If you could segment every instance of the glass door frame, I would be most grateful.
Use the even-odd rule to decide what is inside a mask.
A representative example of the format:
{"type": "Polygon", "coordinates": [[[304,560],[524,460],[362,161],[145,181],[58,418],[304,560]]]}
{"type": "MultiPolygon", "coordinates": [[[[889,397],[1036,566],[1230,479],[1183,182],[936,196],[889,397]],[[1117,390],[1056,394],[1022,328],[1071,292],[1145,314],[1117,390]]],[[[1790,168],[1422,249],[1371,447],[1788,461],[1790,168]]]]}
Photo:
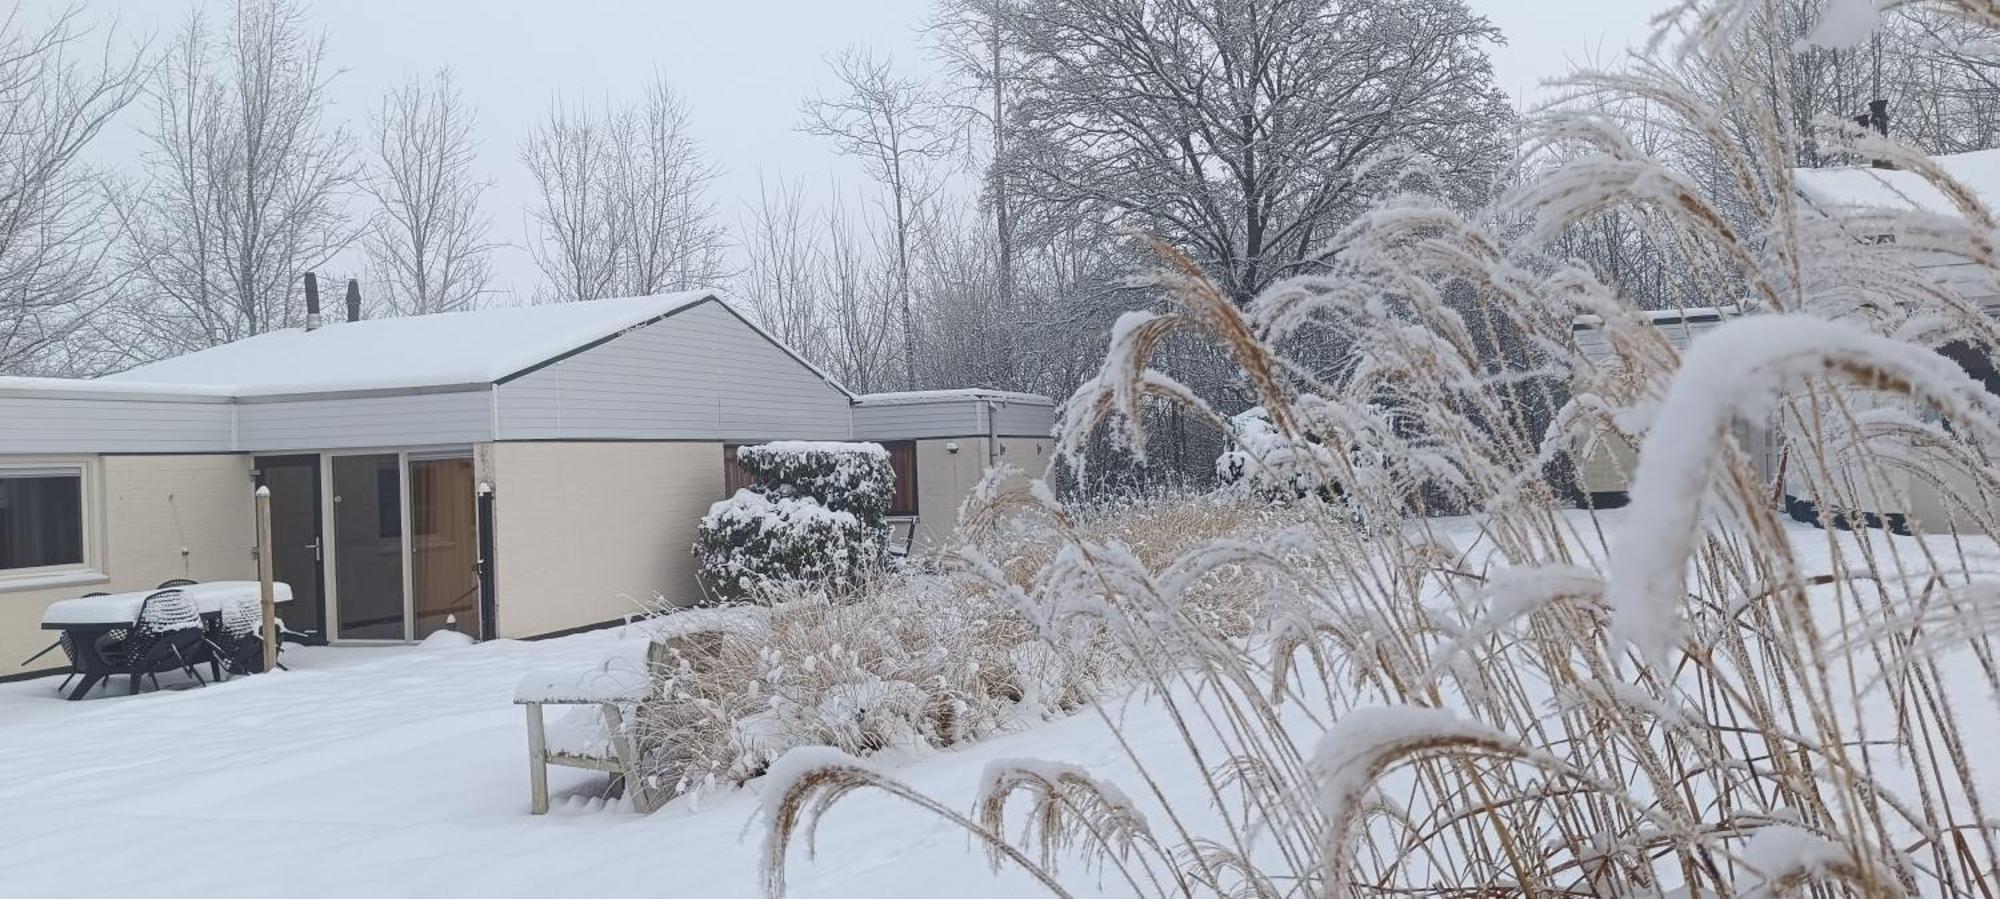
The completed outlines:
{"type": "Polygon", "coordinates": [[[413,449],[407,448],[345,449],[320,453],[321,523],[324,545],[322,578],[328,641],[351,645],[401,645],[413,642],[416,625],[414,576],[412,492],[410,488],[410,463],[413,459],[476,458],[470,445],[413,449]],[[398,477],[398,512],[401,522],[401,573],[403,634],[401,638],[347,638],[340,633],[341,609],[337,572],[339,550],[335,517],[334,464],[335,458],[394,455],[397,459],[398,477]]]}

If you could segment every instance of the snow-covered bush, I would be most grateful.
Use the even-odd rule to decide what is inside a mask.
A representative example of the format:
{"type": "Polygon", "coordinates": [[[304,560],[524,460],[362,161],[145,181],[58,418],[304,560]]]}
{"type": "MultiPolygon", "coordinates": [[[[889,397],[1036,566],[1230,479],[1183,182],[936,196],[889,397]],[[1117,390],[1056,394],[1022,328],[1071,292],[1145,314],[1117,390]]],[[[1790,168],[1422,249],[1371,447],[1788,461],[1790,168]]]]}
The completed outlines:
{"type": "Polygon", "coordinates": [[[755,484],[714,505],[699,523],[695,548],[701,580],[713,596],[731,600],[763,591],[801,586],[836,593],[850,593],[885,561],[888,532],[886,518],[895,480],[884,448],[874,443],[780,442],[739,448],[738,459],[755,484]]]}
{"type": "Polygon", "coordinates": [[[1275,424],[1264,406],[1256,406],[1229,418],[1228,445],[1215,462],[1216,483],[1233,494],[1283,501],[1315,496],[1328,501],[1338,500],[1347,490],[1347,482],[1366,480],[1381,468],[1383,438],[1393,438],[1388,412],[1373,404],[1363,407],[1364,416],[1349,415],[1344,407],[1317,396],[1305,395],[1290,400],[1294,433],[1289,435],[1275,424]]]}
{"type": "Polygon", "coordinates": [[[783,441],[739,447],[737,460],[752,477],[760,491],[774,497],[811,497],[829,509],[852,513],[869,528],[882,526],[893,498],[895,476],[884,446],[874,443],[806,441],[783,441]]]}
{"type": "Polygon", "coordinates": [[[712,506],[699,523],[696,550],[699,577],[715,596],[731,598],[749,595],[765,584],[808,583],[838,592],[853,588],[879,559],[880,537],[853,513],[828,509],[812,497],[781,497],[775,500],[747,488],[712,506]]]}
{"type": "Polygon", "coordinates": [[[1329,500],[1341,490],[1335,474],[1340,464],[1320,435],[1309,433],[1296,437],[1287,436],[1274,426],[1266,410],[1258,405],[1230,418],[1230,446],[1217,458],[1215,468],[1218,482],[1222,487],[1248,495],[1281,500],[1301,498],[1316,494],[1329,500]]]}

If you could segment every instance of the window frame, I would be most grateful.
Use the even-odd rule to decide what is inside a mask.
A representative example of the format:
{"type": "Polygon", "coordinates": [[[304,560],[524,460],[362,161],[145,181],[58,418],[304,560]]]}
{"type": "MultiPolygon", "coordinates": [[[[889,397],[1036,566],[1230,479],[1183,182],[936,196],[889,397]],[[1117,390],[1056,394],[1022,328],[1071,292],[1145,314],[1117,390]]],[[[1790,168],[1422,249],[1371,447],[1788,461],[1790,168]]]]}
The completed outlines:
{"type": "Polygon", "coordinates": [[[58,586],[103,579],[99,532],[100,518],[97,507],[98,490],[96,466],[91,460],[16,458],[0,462],[0,478],[53,477],[74,477],[78,480],[79,522],[82,558],[80,562],[17,568],[0,568],[0,591],[58,586]]]}

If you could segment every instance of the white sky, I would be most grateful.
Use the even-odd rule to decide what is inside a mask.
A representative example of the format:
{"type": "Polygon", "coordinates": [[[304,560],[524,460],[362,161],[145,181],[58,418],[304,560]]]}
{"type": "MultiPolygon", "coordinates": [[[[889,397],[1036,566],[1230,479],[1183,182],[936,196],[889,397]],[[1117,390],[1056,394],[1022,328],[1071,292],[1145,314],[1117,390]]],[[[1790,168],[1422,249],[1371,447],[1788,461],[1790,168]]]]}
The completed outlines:
{"type": "MultiPolygon", "coordinates": [[[[853,169],[834,157],[825,141],[795,132],[800,105],[827,81],[822,57],[850,44],[870,45],[916,75],[935,67],[918,30],[930,12],[931,0],[558,0],[309,0],[330,40],[329,63],[343,70],[334,83],[335,117],[360,131],[382,92],[403,77],[449,66],[480,116],[481,164],[496,186],[486,194],[496,239],[509,244],[497,254],[498,287],[529,294],[540,278],[524,246],[531,181],[516,157],[517,143],[557,96],[597,103],[634,99],[658,73],[688,102],[696,134],[724,172],[715,190],[723,213],[732,223],[757,196],[759,178],[801,178],[821,193],[854,178],[853,169]]],[[[1522,103],[1533,95],[1538,82],[1565,74],[1577,61],[1609,61],[1646,36],[1647,21],[1667,0],[1467,0],[1506,33],[1509,44],[1493,52],[1499,83],[1522,103]]],[[[118,20],[122,33],[166,39],[199,0],[84,0],[87,17],[118,20]]],[[[145,115],[139,110],[103,142],[107,161],[129,160],[142,142],[135,131],[145,115]]],[[[59,8],[69,0],[22,0],[31,12],[59,8]]],[[[218,17],[228,4],[205,0],[218,17]]]]}

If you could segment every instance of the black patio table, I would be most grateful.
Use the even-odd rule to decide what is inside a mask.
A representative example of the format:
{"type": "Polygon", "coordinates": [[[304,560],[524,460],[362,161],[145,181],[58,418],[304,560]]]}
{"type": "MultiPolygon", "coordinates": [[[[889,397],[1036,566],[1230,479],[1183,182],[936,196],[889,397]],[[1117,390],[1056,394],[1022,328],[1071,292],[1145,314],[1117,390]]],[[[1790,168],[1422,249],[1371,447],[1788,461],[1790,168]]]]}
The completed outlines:
{"type": "MultiPolygon", "coordinates": [[[[96,647],[99,638],[115,630],[136,628],[139,610],[146,597],[158,593],[158,589],[68,599],[53,603],[44,613],[41,626],[44,630],[62,631],[69,637],[75,656],[73,671],[81,676],[79,684],[64,697],[72,701],[81,699],[97,684],[116,672],[96,647]]],[[[177,587],[196,604],[205,628],[212,628],[219,623],[224,604],[251,603],[261,605],[261,586],[255,581],[224,581],[177,587]]],[[[279,583],[274,585],[274,599],[280,604],[292,599],[289,585],[279,583]]]]}

